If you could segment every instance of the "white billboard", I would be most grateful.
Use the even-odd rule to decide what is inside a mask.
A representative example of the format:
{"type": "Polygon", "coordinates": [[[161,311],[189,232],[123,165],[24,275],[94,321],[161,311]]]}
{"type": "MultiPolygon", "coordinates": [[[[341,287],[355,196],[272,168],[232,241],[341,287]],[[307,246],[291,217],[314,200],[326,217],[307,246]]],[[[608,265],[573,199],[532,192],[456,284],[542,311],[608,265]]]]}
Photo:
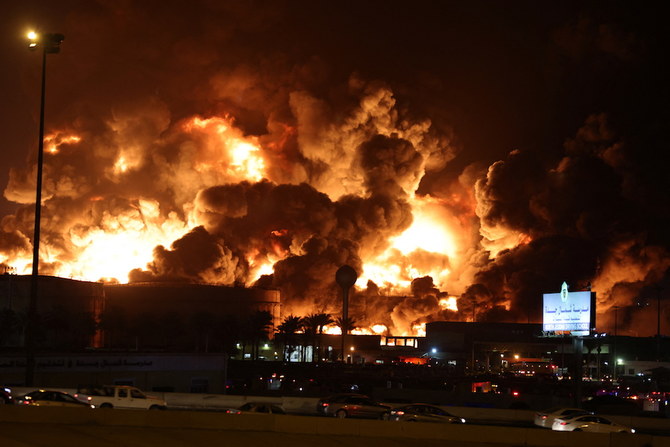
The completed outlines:
{"type": "Polygon", "coordinates": [[[549,293],[543,294],[543,331],[558,334],[580,336],[590,335],[595,329],[595,293],[588,291],[568,292],[566,283],[564,282],[560,293],[549,293]]]}

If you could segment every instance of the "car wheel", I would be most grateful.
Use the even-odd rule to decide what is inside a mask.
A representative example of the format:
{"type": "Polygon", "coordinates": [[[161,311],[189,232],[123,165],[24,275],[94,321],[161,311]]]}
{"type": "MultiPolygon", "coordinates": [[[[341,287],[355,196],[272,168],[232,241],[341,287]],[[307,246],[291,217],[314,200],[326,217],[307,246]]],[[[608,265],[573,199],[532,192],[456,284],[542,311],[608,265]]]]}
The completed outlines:
{"type": "Polygon", "coordinates": [[[577,428],[572,431],[576,432],[580,432],[583,430],[579,428],[577,428]]]}
{"type": "Polygon", "coordinates": [[[165,408],[164,406],[158,405],[151,405],[149,409],[150,410],[164,410],[165,408]]]}
{"type": "Polygon", "coordinates": [[[112,404],[108,403],[102,403],[100,406],[100,408],[113,408],[112,404]]]}
{"type": "Polygon", "coordinates": [[[335,417],[342,419],[347,417],[347,412],[344,410],[339,410],[335,413],[335,417]]]}
{"type": "Polygon", "coordinates": [[[383,420],[387,420],[387,422],[390,418],[390,413],[386,412],[380,414],[379,419],[383,420]]]}

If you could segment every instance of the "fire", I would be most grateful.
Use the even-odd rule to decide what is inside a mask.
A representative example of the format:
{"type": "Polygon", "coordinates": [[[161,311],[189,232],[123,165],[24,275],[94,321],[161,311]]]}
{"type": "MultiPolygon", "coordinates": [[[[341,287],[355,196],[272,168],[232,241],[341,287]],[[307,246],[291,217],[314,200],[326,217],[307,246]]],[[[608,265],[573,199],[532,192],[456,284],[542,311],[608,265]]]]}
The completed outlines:
{"type": "Polygon", "coordinates": [[[358,284],[366,284],[369,279],[383,287],[388,288],[390,293],[399,293],[409,287],[413,279],[425,276],[431,276],[437,287],[445,287],[451,271],[449,267],[449,260],[456,257],[458,250],[453,233],[453,217],[447,215],[441,204],[427,198],[414,197],[411,202],[414,221],[411,226],[400,235],[391,239],[389,248],[379,256],[365,263],[363,275],[359,279],[358,284]]]}
{"type": "Polygon", "coordinates": [[[205,119],[197,116],[183,123],[183,129],[190,134],[204,136],[203,144],[199,151],[195,165],[196,170],[204,174],[213,174],[217,183],[224,183],[228,181],[239,181],[244,180],[259,181],[265,177],[265,162],[261,154],[260,145],[256,137],[245,137],[240,130],[234,127],[234,120],[230,117],[213,117],[205,119]]]}
{"type": "Polygon", "coordinates": [[[76,261],[61,264],[58,275],[68,277],[93,280],[106,278],[124,283],[128,282],[129,266],[143,267],[152,260],[153,249],[158,245],[170,246],[171,242],[181,237],[189,230],[189,226],[172,213],[163,221],[160,216],[159,204],[155,201],[139,200],[137,209],[117,216],[105,213],[102,224],[91,229],[73,228],[70,232],[70,242],[80,250],[76,261]]]}
{"type": "Polygon", "coordinates": [[[323,332],[324,334],[333,335],[340,335],[343,333],[342,332],[339,326],[331,325],[324,327],[323,332]]]}
{"type": "Polygon", "coordinates": [[[66,134],[62,132],[56,132],[45,136],[44,140],[44,144],[45,150],[51,154],[57,154],[60,150],[60,146],[64,144],[72,144],[77,143],[81,141],[81,137],[74,135],[70,134],[66,134]]]}
{"type": "MultiPolygon", "coordinates": [[[[205,187],[247,181],[253,183],[268,177],[259,138],[246,136],[231,116],[193,116],[178,123],[175,138],[178,142],[182,156],[172,165],[163,160],[181,180],[183,174],[184,199],[178,203],[184,216],[170,209],[161,209],[161,204],[153,198],[138,198],[130,201],[131,206],[108,209],[89,222],[84,215],[69,227],[62,228],[63,244],[59,246],[51,244],[48,238],[42,238],[41,261],[50,265],[50,274],[91,281],[128,282],[131,270],[145,268],[153,259],[154,249],[160,245],[167,247],[198,225],[197,216],[188,214],[194,209],[193,194],[205,187]]],[[[413,223],[401,234],[388,240],[387,249],[381,253],[368,253],[358,283],[365,284],[369,279],[385,289],[385,293],[407,294],[413,279],[430,275],[441,290],[446,286],[460,249],[455,234],[459,234],[458,219],[446,212],[443,204],[426,197],[413,196],[408,199],[412,209],[413,223]]],[[[248,284],[253,283],[262,276],[273,274],[275,262],[293,254],[289,248],[291,229],[270,230],[269,253],[250,246],[244,255],[249,265],[248,284]]],[[[138,174],[151,158],[140,144],[127,143],[115,150],[112,160],[104,170],[105,177],[118,185],[138,174]]],[[[25,251],[10,254],[0,253],[0,261],[18,273],[29,273],[33,256],[25,251]]],[[[56,131],[45,138],[47,150],[53,154],[58,154],[63,145],[82,143],[81,137],[63,131],[56,131]]],[[[384,324],[360,321],[361,326],[351,330],[352,334],[385,334],[397,330],[384,324]]],[[[441,299],[435,310],[446,309],[457,310],[455,297],[441,299]]],[[[92,200],[102,208],[110,196],[93,190],[92,200]]],[[[425,324],[411,325],[401,331],[417,334],[425,333],[425,324]]],[[[333,324],[323,329],[326,334],[341,334],[340,328],[333,324]]]]}
{"type": "Polygon", "coordinates": [[[273,274],[273,270],[274,262],[269,261],[261,264],[257,264],[250,260],[250,265],[251,269],[255,272],[252,276],[254,279],[254,281],[258,280],[261,276],[265,275],[269,275],[273,274]]]}
{"type": "Polygon", "coordinates": [[[381,324],[375,324],[371,326],[371,328],[372,332],[379,335],[379,334],[383,334],[387,332],[388,328],[385,325],[381,324]]]}
{"type": "Polygon", "coordinates": [[[428,208],[420,204],[419,206],[413,209],[414,221],[411,227],[406,230],[402,235],[392,239],[392,246],[405,255],[419,249],[429,252],[435,252],[451,256],[455,254],[456,247],[451,233],[433,212],[428,208]]]}
{"type": "Polygon", "coordinates": [[[262,158],[257,155],[259,148],[248,142],[238,140],[234,140],[231,144],[231,151],[232,161],[231,165],[236,172],[245,172],[247,177],[255,181],[260,181],[264,176],[264,162],[262,158]]]}
{"type": "Polygon", "coordinates": [[[457,302],[457,297],[453,296],[451,296],[447,298],[443,298],[439,300],[439,305],[443,310],[447,310],[458,311],[457,302]]]}

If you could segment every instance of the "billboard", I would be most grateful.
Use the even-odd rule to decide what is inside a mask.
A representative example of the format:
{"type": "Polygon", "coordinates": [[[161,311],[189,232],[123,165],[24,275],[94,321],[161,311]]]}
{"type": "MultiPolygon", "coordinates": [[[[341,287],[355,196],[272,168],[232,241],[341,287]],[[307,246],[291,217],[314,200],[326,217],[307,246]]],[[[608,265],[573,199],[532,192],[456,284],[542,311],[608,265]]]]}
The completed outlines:
{"type": "Polygon", "coordinates": [[[559,335],[587,336],[595,331],[595,293],[590,291],[585,291],[569,292],[567,284],[564,281],[560,293],[547,293],[543,294],[543,331],[559,335]]]}

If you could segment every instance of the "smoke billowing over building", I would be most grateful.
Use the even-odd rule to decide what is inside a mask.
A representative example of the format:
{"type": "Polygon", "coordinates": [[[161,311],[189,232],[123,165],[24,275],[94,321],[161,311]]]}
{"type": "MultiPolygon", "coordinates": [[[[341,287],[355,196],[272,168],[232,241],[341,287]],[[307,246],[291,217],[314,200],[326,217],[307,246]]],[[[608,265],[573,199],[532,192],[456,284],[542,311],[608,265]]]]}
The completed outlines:
{"type": "Polygon", "coordinates": [[[339,313],[340,298],[334,272],[346,263],[360,273],[351,306],[365,306],[357,323],[366,328],[382,325],[391,334],[414,334],[429,321],[540,322],[541,293],[558,289],[565,280],[574,291],[590,286],[598,295],[601,326],[613,326],[611,306],[621,306],[619,332],[644,336],[657,316],[649,303],[661,296],[663,324],[667,324],[668,267],[668,177],[657,155],[663,151],[667,106],[666,72],[659,36],[664,30],[659,14],[623,5],[460,4],[455,2],[313,4],[299,1],[268,4],[199,1],[186,4],[67,1],[58,5],[37,1],[7,7],[2,29],[17,35],[2,40],[3,58],[14,67],[0,78],[10,95],[2,120],[3,152],[0,252],[1,268],[20,274],[30,273],[31,261],[40,62],[16,37],[30,24],[65,34],[61,53],[48,57],[41,274],[122,283],[158,282],[208,285],[273,287],[282,293],[282,314],[339,313]]]}

